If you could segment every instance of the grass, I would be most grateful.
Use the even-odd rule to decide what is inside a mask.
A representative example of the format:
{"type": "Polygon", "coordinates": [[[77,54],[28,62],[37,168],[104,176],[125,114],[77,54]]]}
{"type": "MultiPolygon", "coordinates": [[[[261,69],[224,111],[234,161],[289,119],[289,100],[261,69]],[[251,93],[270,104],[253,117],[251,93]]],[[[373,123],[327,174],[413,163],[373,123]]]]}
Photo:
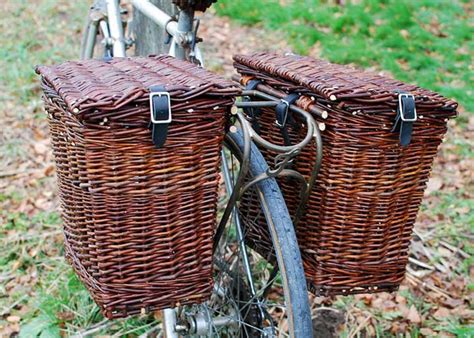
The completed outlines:
{"type": "MultiPolygon", "coordinates": [[[[63,257],[60,223],[53,191],[54,177],[44,172],[44,164],[52,161],[48,155],[35,153],[35,142],[47,138],[47,128],[41,111],[40,88],[33,67],[38,64],[50,64],[77,57],[81,31],[88,1],[49,0],[14,0],[4,3],[4,14],[0,23],[0,122],[4,126],[0,138],[0,172],[20,171],[20,174],[0,179],[0,336],[16,335],[19,330],[21,337],[52,337],[65,336],[91,328],[98,328],[93,335],[137,336],[156,324],[152,317],[137,317],[125,320],[105,321],[85,289],[63,257]]],[[[473,26],[468,17],[473,13],[470,2],[429,0],[411,1],[359,1],[340,7],[329,2],[305,1],[242,1],[220,0],[216,7],[218,12],[244,24],[258,24],[268,31],[277,30],[301,54],[321,51],[322,56],[335,62],[352,63],[389,72],[395,77],[425,86],[457,99],[467,111],[474,112],[473,71],[471,63],[473,26]]],[[[444,239],[462,247],[471,256],[455,268],[454,275],[469,276],[474,253],[465,236],[473,233],[473,216],[472,187],[454,188],[450,184],[426,200],[421,215],[437,228],[433,245],[444,239]]],[[[341,309],[356,308],[360,313],[374,315],[374,335],[389,336],[390,323],[402,320],[402,312],[377,310],[355,297],[339,298],[335,305],[341,309]]],[[[474,158],[474,142],[464,135],[468,122],[464,117],[464,123],[454,125],[455,137],[449,137],[442,153],[443,159],[454,157],[453,163],[474,158]]],[[[474,336],[472,325],[454,316],[442,321],[427,319],[429,326],[462,337],[474,336]]],[[[433,305],[414,290],[407,288],[400,292],[410,305],[414,305],[422,315],[432,310],[433,305]]],[[[418,334],[416,324],[407,329],[413,337],[418,334]]],[[[467,288],[474,291],[472,280],[467,288]]],[[[453,276],[445,276],[449,282],[453,276]]]]}
{"type": "MultiPolygon", "coordinates": [[[[6,309],[15,305],[9,312],[9,317],[19,316],[21,326],[20,337],[58,337],[60,333],[68,335],[82,331],[99,323],[103,323],[103,328],[96,333],[105,333],[122,335],[131,334],[141,334],[156,324],[150,316],[139,317],[111,322],[105,321],[97,306],[92,300],[87,291],[63,258],[62,237],[59,226],[61,222],[59,216],[56,212],[39,212],[30,217],[23,213],[8,213],[3,215],[5,221],[2,227],[0,241],[4,249],[0,254],[0,276],[7,276],[7,282],[2,293],[10,296],[0,298],[0,308],[6,309]]],[[[0,326],[8,321],[8,317],[0,321],[0,326]]]]}
{"type": "Polygon", "coordinates": [[[465,110],[474,113],[474,69],[472,65],[472,56],[474,52],[474,26],[472,20],[473,10],[471,1],[449,0],[376,0],[346,1],[347,5],[341,6],[331,1],[314,0],[286,1],[273,0],[259,1],[244,1],[220,0],[216,6],[217,12],[243,24],[260,25],[267,29],[280,31],[298,53],[305,54],[311,53],[314,48],[320,49],[323,57],[333,62],[346,64],[351,63],[367,68],[371,67],[389,72],[396,78],[426,87],[458,100],[465,110]]]}

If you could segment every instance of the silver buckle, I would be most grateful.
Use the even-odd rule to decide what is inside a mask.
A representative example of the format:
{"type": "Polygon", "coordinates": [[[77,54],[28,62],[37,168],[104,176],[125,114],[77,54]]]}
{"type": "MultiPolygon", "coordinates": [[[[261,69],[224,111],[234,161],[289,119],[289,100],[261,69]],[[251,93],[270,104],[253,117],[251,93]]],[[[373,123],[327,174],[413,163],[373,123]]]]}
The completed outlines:
{"type": "Polygon", "coordinates": [[[150,110],[150,118],[152,123],[155,124],[169,124],[172,120],[171,108],[170,95],[168,92],[152,92],[149,94],[150,110]],[[168,105],[168,114],[169,118],[166,120],[155,120],[153,112],[153,97],[156,97],[154,96],[158,96],[160,97],[165,96],[167,97],[168,105]]]}
{"type": "Polygon", "coordinates": [[[411,94],[401,93],[400,93],[398,97],[400,113],[401,120],[404,122],[414,122],[417,120],[417,116],[416,107],[414,107],[414,117],[412,118],[406,118],[404,114],[402,102],[402,97],[408,98],[412,98],[415,102],[415,96],[411,94]]]}

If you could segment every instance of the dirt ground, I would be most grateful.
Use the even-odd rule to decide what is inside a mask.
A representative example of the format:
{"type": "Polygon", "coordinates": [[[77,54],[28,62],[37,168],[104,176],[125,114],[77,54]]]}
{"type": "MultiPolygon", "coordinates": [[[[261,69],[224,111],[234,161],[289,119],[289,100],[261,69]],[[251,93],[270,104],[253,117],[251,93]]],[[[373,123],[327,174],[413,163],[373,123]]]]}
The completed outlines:
{"type": "MultiPolygon", "coordinates": [[[[399,292],[331,298],[312,297],[315,325],[326,325],[321,318],[329,318],[334,327],[324,328],[329,332],[350,337],[361,336],[419,335],[428,336],[457,336],[472,337],[474,268],[472,264],[473,220],[472,200],[474,196],[474,160],[471,155],[474,142],[474,115],[461,112],[469,117],[462,123],[452,120],[449,132],[436,160],[423,204],[417,220],[407,277],[399,292]]],[[[25,81],[11,82],[14,75],[7,62],[3,62],[0,77],[0,215],[2,250],[0,257],[0,336],[15,336],[21,328],[45,312],[40,309],[45,292],[53,294],[65,274],[70,273],[69,267],[62,263],[60,221],[55,211],[58,206],[54,175],[54,167],[45,119],[43,115],[38,80],[32,76],[25,77],[25,81]]],[[[207,57],[207,68],[229,76],[233,73],[231,54],[260,50],[275,50],[288,53],[292,49],[278,35],[258,28],[243,27],[209,13],[203,17],[203,26],[200,32],[205,41],[203,47],[207,57]]],[[[68,25],[72,19],[67,10],[72,5],[61,1],[64,26],[57,28],[65,30],[72,36],[78,36],[81,24],[68,25]]],[[[45,44],[26,46],[29,51],[44,52],[46,44],[70,43],[69,38],[46,34],[45,44]]],[[[78,53],[58,52],[49,58],[43,58],[40,62],[54,62],[78,53]]],[[[6,9],[8,14],[23,17],[13,2],[6,9]]],[[[68,321],[65,309],[57,312],[62,324],[68,321]]],[[[38,20],[31,20],[29,29],[38,29],[38,20]]],[[[0,28],[8,30],[9,21],[5,18],[0,28]]],[[[75,328],[84,329],[91,323],[85,322],[75,328]]],[[[10,49],[12,57],[19,57],[16,50],[10,49]]],[[[319,52],[316,46],[311,54],[318,57],[319,52]]],[[[35,58],[27,60],[32,68],[35,58]]]]}

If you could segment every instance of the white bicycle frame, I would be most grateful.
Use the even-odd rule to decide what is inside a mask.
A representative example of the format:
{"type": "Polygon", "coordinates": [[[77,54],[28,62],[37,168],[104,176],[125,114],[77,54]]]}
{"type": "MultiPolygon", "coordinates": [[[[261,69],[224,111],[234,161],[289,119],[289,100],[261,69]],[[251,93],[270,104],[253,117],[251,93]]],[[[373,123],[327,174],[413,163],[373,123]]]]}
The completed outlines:
{"type": "MultiPolygon", "coordinates": [[[[169,51],[169,54],[179,59],[187,59],[192,57],[198,60],[203,67],[203,59],[202,54],[197,46],[195,46],[195,33],[193,32],[194,20],[194,11],[181,10],[177,22],[169,15],[154,5],[148,0],[130,0],[133,7],[166,31],[172,38],[169,51]]],[[[103,43],[111,47],[114,57],[125,57],[127,46],[125,39],[120,9],[119,0],[98,0],[93,6],[98,9],[98,15],[90,15],[91,23],[88,29],[88,36],[84,50],[84,54],[80,57],[84,59],[93,57],[93,52],[96,36],[99,28],[103,35],[104,39],[103,43]],[[103,20],[105,16],[108,20],[103,20]]]]}

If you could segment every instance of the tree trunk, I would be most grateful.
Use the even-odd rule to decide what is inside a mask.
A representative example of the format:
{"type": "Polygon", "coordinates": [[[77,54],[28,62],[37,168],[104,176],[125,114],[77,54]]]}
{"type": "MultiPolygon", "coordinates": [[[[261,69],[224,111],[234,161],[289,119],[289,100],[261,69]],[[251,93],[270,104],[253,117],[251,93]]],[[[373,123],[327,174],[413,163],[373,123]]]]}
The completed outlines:
{"type": "MultiPolygon", "coordinates": [[[[164,45],[165,35],[163,29],[137,10],[134,10],[133,17],[133,26],[135,41],[135,55],[139,55],[146,56],[152,54],[164,54],[168,53],[169,45],[164,45]]],[[[175,7],[170,0],[151,0],[152,3],[162,10],[170,15],[175,15],[175,7]]]]}

